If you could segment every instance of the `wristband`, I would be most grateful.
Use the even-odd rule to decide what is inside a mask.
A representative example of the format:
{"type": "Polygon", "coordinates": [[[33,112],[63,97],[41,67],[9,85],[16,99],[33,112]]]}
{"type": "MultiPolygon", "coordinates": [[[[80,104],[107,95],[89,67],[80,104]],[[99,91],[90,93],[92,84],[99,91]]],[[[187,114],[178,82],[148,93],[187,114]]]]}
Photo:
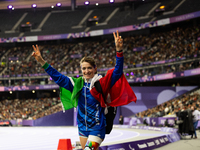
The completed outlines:
{"type": "Polygon", "coordinates": [[[50,65],[46,62],[42,67],[43,69],[47,69],[49,66],[50,65]]]}

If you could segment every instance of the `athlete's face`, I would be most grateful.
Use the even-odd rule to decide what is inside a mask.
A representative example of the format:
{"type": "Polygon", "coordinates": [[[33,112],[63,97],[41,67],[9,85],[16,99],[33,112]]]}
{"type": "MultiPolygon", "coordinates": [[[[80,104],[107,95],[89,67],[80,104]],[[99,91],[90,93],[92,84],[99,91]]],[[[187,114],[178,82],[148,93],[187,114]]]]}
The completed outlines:
{"type": "Polygon", "coordinates": [[[96,66],[95,69],[91,64],[87,62],[83,62],[82,64],[81,62],[81,68],[83,76],[86,80],[88,80],[94,77],[95,74],[97,70],[96,66]]]}

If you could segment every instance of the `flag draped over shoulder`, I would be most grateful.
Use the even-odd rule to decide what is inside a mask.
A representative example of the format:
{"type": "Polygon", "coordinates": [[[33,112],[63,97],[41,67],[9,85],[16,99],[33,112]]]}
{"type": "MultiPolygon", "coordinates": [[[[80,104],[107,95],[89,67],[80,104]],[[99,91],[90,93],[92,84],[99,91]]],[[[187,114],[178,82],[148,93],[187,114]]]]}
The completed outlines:
{"type": "Polygon", "coordinates": [[[91,89],[91,91],[90,91],[93,97],[100,102],[102,107],[110,106],[115,107],[129,104],[131,102],[136,102],[137,98],[135,95],[135,94],[129,84],[124,75],[123,73],[121,77],[120,77],[112,87],[110,90],[110,87],[112,74],[114,70],[115,69],[111,69],[110,71],[109,69],[105,77],[101,78],[99,81],[101,85],[102,89],[104,95],[106,100],[109,99],[109,103],[108,101],[105,105],[104,98],[102,95],[103,94],[98,93],[95,88],[91,89]],[[109,98],[107,97],[110,96],[109,98]]]}
{"type": "Polygon", "coordinates": [[[84,85],[84,79],[81,77],[77,78],[73,78],[72,76],[72,79],[74,83],[74,87],[72,92],[62,87],[60,87],[60,97],[62,104],[64,108],[64,110],[66,110],[70,109],[74,107],[77,107],[78,103],[78,100],[80,92],[84,85]]]}

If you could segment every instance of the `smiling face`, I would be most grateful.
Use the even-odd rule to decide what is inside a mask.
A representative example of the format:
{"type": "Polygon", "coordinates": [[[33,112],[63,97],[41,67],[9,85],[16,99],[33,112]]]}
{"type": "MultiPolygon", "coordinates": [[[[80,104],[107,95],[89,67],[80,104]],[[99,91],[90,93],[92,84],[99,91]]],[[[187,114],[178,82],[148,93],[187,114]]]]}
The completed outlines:
{"type": "Polygon", "coordinates": [[[97,71],[97,70],[96,66],[95,69],[90,63],[86,62],[82,62],[81,64],[81,68],[83,76],[87,81],[92,78],[93,78],[97,71]]]}
{"type": "Polygon", "coordinates": [[[95,61],[92,57],[87,56],[83,58],[82,58],[80,62],[81,70],[84,78],[88,81],[89,79],[93,78],[96,73],[97,73],[97,69],[95,61]]]}

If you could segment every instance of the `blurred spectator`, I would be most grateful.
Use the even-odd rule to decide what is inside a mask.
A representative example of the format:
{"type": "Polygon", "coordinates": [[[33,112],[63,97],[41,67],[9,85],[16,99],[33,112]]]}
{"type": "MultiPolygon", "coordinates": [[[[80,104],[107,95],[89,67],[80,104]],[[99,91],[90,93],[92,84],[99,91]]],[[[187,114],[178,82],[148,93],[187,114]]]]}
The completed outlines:
{"type": "MultiPolygon", "coordinates": [[[[195,138],[197,138],[196,129],[197,127],[198,121],[200,118],[200,112],[198,110],[197,111],[193,105],[191,108],[193,117],[193,121],[194,131],[195,138]]],[[[192,139],[193,137],[193,133],[191,137],[192,139]]]]}
{"type": "Polygon", "coordinates": [[[123,125],[124,119],[122,115],[120,115],[119,120],[119,124],[122,125],[123,125]]]}

